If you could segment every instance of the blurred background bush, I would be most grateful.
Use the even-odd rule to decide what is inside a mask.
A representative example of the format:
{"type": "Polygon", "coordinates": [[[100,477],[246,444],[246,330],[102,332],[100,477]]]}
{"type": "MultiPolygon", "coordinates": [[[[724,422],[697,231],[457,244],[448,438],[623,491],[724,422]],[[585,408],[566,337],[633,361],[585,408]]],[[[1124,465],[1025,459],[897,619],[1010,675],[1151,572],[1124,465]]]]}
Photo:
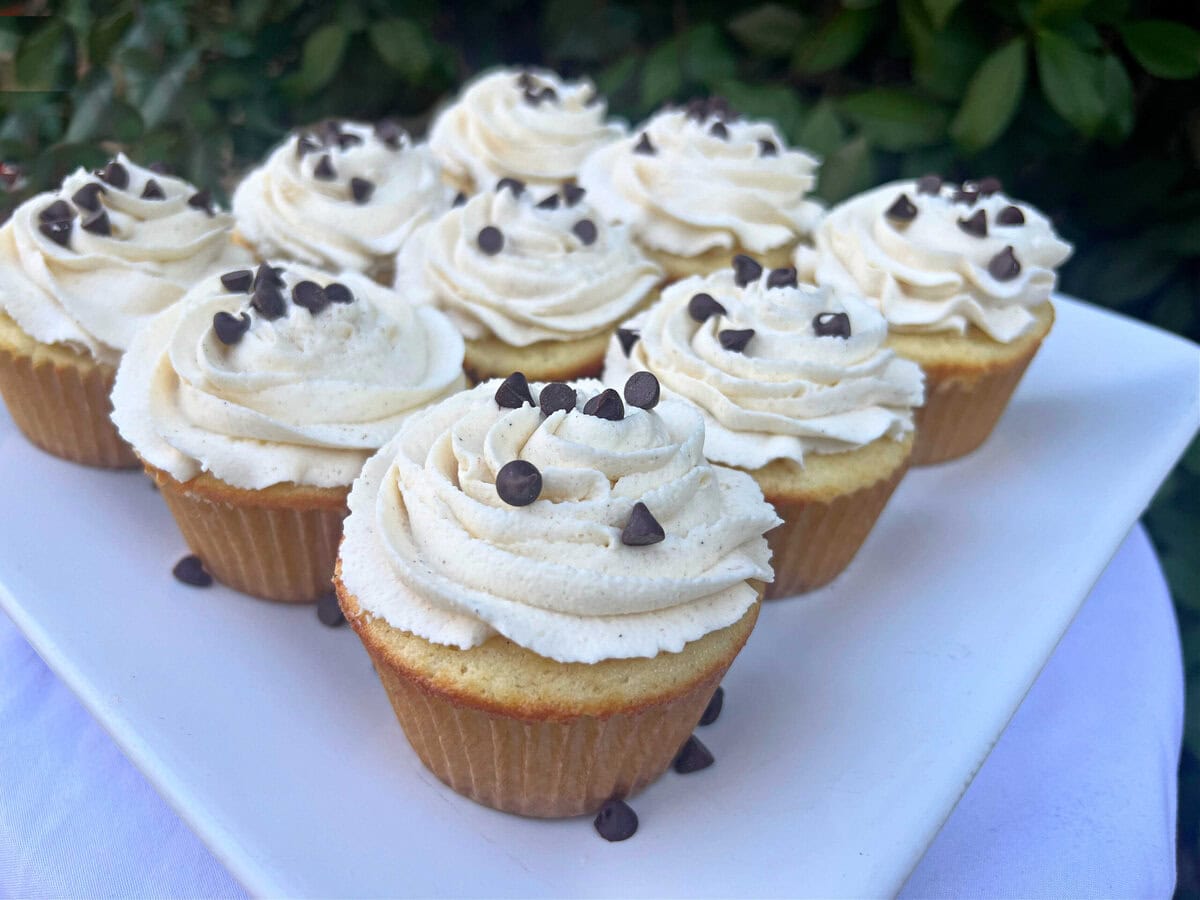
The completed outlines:
{"type": "MultiPolygon", "coordinates": [[[[1062,289],[1196,340],[1200,339],[1200,11],[1196,4],[1138,3],[1121,0],[924,0],[741,4],[714,2],[643,4],[581,0],[444,4],[429,0],[179,2],[130,0],[17,4],[0,21],[0,220],[26,196],[54,185],[75,166],[97,167],[119,148],[141,162],[162,161],[226,198],[232,184],[293,126],[329,115],[368,118],[396,115],[420,134],[433,107],[472,73],[497,63],[542,64],[568,75],[590,75],[609,97],[612,112],[635,122],[664,103],[719,92],[747,115],[774,119],[790,141],[823,156],[818,194],[831,203],[886,179],[935,171],[953,177],[999,175],[1010,193],[1043,208],[1078,249],[1062,273],[1062,289]]],[[[1159,493],[1146,518],[1173,590],[1183,631],[1190,700],[1181,776],[1180,890],[1197,890],[1196,849],[1200,825],[1200,446],[1197,442],[1159,493]]]]}

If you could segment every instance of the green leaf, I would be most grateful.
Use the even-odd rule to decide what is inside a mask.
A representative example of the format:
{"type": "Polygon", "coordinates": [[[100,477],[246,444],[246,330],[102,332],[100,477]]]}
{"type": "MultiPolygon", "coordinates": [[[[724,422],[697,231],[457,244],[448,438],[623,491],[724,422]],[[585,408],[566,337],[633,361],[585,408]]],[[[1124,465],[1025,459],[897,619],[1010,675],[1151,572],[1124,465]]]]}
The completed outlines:
{"type": "Polygon", "coordinates": [[[935,29],[942,30],[955,10],[960,4],[962,0],[923,0],[923,4],[935,29]]]}
{"type": "Polygon", "coordinates": [[[37,30],[22,40],[16,56],[16,76],[17,86],[22,90],[37,90],[55,87],[56,74],[63,58],[65,29],[61,21],[51,19],[48,24],[37,30]]]}
{"type": "Polygon", "coordinates": [[[432,62],[431,46],[432,40],[418,25],[407,19],[396,17],[372,23],[368,32],[372,44],[382,60],[391,68],[397,71],[409,82],[419,81],[429,69],[432,62]]]}
{"type": "MultiPolygon", "coordinates": [[[[347,31],[339,24],[328,24],[311,33],[304,44],[300,69],[295,75],[294,86],[303,95],[311,95],[328,83],[339,69],[348,39],[347,31]]],[[[200,158],[202,151],[195,150],[196,157],[200,158]]]]}
{"type": "Polygon", "coordinates": [[[832,204],[868,188],[875,182],[874,169],[869,145],[865,137],[860,136],[848,142],[825,158],[820,169],[816,194],[827,202],[832,204]]]}
{"type": "Polygon", "coordinates": [[[802,73],[815,74],[826,72],[844,65],[856,56],[866,42],[875,24],[877,18],[875,9],[843,9],[832,19],[824,24],[814,33],[808,34],[799,41],[791,60],[791,68],[802,73]]]}
{"type": "Polygon", "coordinates": [[[173,109],[177,98],[191,70],[199,58],[200,48],[194,47],[182,55],[161,75],[140,105],[140,113],[147,128],[153,128],[163,121],[173,109]]]}
{"type": "Polygon", "coordinates": [[[732,80],[726,80],[717,84],[717,92],[728,99],[731,105],[742,114],[748,117],[766,119],[773,121],[789,139],[793,141],[805,117],[805,106],[798,92],[784,85],[761,84],[752,85],[732,80]]]}
{"type": "Polygon", "coordinates": [[[603,95],[608,96],[615,94],[625,86],[636,72],[637,66],[637,58],[631,55],[623,57],[604,69],[596,76],[595,81],[597,88],[603,95]]]}
{"type": "Polygon", "coordinates": [[[845,97],[840,103],[840,111],[853,121],[872,144],[888,150],[901,151],[938,142],[945,137],[948,115],[942,107],[916,95],[897,88],[877,88],[845,97]]]}
{"type": "Polygon", "coordinates": [[[1164,20],[1144,20],[1119,26],[1119,30],[1129,51],[1148,72],[1158,77],[1166,79],[1190,79],[1200,74],[1200,32],[1182,23],[1164,20]]]}
{"type": "Polygon", "coordinates": [[[92,65],[103,65],[107,63],[114,49],[132,22],[133,14],[128,10],[119,10],[96,21],[89,36],[89,54],[92,65]]]}
{"type": "Polygon", "coordinates": [[[1128,137],[1133,129],[1135,121],[1135,106],[1132,82],[1123,64],[1117,56],[1110,54],[1105,56],[1102,62],[1103,95],[1106,101],[1107,112],[1101,133],[1110,143],[1119,143],[1128,137]]]}
{"type": "Polygon", "coordinates": [[[1095,135],[1106,114],[1105,104],[1099,90],[1100,74],[1097,58],[1085,52],[1068,40],[1052,32],[1039,32],[1036,45],[1038,71],[1042,92],[1055,111],[1078,131],[1089,137],[1095,135]]]}
{"type": "Polygon", "coordinates": [[[93,69],[94,77],[90,77],[73,91],[73,112],[63,139],[65,143],[78,143],[92,138],[98,134],[112,100],[115,86],[105,70],[93,69]]]}
{"type": "Polygon", "coordinates": [[[736,62],[725,40],[717,26],[707,23],[689,30],[682,38],[683,51],[682,56],[683,69],[688,79],[711,90],[722,81],[732,78],[736,72],[736,62]]]}
{"type": "Polygon", "coordinates": [[[950,133],[954,140],[968,152],[974,153],[993,143],[1007,128],[1019,105],[1024,89],[1026,77],[1026,39],[1019,36],[994,52],[984,61],[969,82],[965,97],[950,127],[950,133]]]}
{"type": "Polygon", "coordinates": [[[899,6],[902,25],[912,53],[912,71],[915,84],[937,99],[958,100],[963,96],[969,79],[979,66],[990,48],[981,38],[978,32],[965,17],[958,17],[940,30],[935,30],[919,0],[903,0],[899,6]]]}
{"type": "Polygon", "coordinates": [[[728,28],[735,38],[758,56],[772,58],[790,55],[804,28],[804,19],[798,12],[775,3],[766,3],[749,10],[737,16],[729,22],[728,28]]]}
{"type": "Polygon", "coordinates": [[[1071,20],[1078,20],[1078,16],[1093,0],[1037,0],[1032,9],[1030,18],[1036,24],[1062,25],[1071,20]]]}
{"type": "Polygon", "coordinates": [[[678,93],[682,87],[683,82],[678,41],[673,38],[662,43],[646,57],[642,71],[640,100],[643,108],[651,110],[678,93]]]}
{"type": "Polygon", "coordinates": [[[796,143],[800,149],[810,151],[823,158],[831,156],[845,141],[845,131],[832,101],[823,98],[812,110],[796,138],[796,143]]]}

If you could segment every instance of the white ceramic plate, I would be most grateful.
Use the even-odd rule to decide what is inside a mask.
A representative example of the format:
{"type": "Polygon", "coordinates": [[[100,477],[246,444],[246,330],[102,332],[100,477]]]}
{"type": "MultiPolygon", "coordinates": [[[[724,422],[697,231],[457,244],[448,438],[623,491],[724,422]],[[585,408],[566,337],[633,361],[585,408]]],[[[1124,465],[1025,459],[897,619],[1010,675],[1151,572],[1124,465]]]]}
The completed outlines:
{"type": "Polygon", "coordinates": [[[1110,557],[1198,426],[1200,353],[1195,345],[1089,306],[1064,299],[1057,324],[993,437],[979,452],[958,463],[913,472],[904,481],[854,565],[833,585],[803,600],[771,604],[726,680],[726,705],[719,722],[700,731],[718,764],[692,776],[667,775],[632,802],[642,822],[634,839],[610,845],[594,834],[590,820],[534,821],[497,813],[461,798],[427,774],[405,741],[354,633],[321,627],[312,611],[253,601],[223,588],[196,590],[175,583],[170,568],[186,550],[162,502],[141,475],[98,473],[35,452],[0,413],[0,603],[51,667],[72,687],[133,760],[249,890],[267,895],[839,895],[878,896],[897,891],[984,760],[1110,557]]]}

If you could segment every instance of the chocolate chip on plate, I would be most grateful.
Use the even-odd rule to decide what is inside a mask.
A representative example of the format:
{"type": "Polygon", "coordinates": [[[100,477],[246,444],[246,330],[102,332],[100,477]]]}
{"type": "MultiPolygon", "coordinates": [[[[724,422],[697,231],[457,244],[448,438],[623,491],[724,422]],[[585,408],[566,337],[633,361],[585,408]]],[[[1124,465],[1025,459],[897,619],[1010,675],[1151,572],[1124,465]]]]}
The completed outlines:
{"type": "Polygon", "coordinates": [[[763,272],[763,267],[750,256],[743,254],[736,254],[732,261],[735,282],[738,286],[743,287],[759,279],[763,272]]]}
{"type": "Polygon", "coordinates": [[[226,345],[233,345],[239,342],[250,326],[250,317],[246,312],[237,317],[225,311],[218,311],[213,318],[213,329],[219,341],[226,345]]]}
{"type": "Polygon", "coordinates": [[[494,396],[495,402],[502,408],[517,409],[527,404],[534,405],[534,404],[526,377],[522,372],[513,372],[500,384],[494,396]]]}
{"type": "Polygon", "coordinates": [[[141,199],[152,200],[161,200],[166,198],[164,190],[156,179],[150,177],[147,181],[140,196],[141,199]]]}
{"type": "Polygon", "coordinates": [[[617,328],[616,335],[619,343],[626,358],[630,356],[631,351],[633,347],[640,338],[640,333],[636,330],[624,328],[617,328]]]}
{"type": "Polygon", "coordinates": [[[500,499],[512,506],[525,506],[534,502],[542,491],[542,476],[536,466],[525,460],[513,460],[501,467],[496,476],[496,488],[500,499]]]}
{"type": "Polygon", "coordinates": [[[344,284],[337,282],[333,282],[325,286],[324,290],[326,298],[330,303],[339,304],[348,304],[354,302],[354,296],[350,289],[344,284]]]}
{"type": "Polygon", "coordinates": [[[99,177],[108,184],[118,189],[125,189],[129,183],[129,177],[127,169],[117,161],[113,160],[108,163],[103,169],[98,172],[99,177]]]}
{"type": "Polygon", "coordinates": [[[761,138],[758,141],[760,157],[777,156],[779,151],[775,142],[769,139],[761,138]]]}
{"type": "Polygon", "coordinates": [[[688,304],[688,313],[694,321],[702,323],[714,315],[724,315],[726,311],[725,307],[717,301],[708,293],[702,292],[693,295],[688,304]]]}
{"type": "Polygon", "coordinates": [[[603,391],[599,394],[587,401],[583,409],[584,414],[613,421],[621,421],[624,416],[624,406],[620,397],[615,390],[610,388],[603,391]]]}
{"type": "Polygon", "coordinates": [[[821,312],[814,317],[812,324],[814,332],[818,337],[835,337],[846,339],[851,338],[851,329],[849,317],[845,312],[821,312]]]}
{"type": "Polygon", "coordinates": [[[699,739],[692,735],[685,742],[674,759],[673,767],[676,772],[682,774],[687,774],[707,768],[713,764],[714,758],[711,752],[699,739]]]}
{"type": "Polygon", "coordinates": [[[332,628],[344,625],[346,621],[335,592],[328,592],[317,599],[317,617],[322,624],[332,628]]]}
{"type": "Polygon", "coordinates": [[[767,279],[767,287],[772,288],[795,287],[798,285],[798,274],[795,267],[784,267],[771,270],[767,279]]]}
{"type": "Polygon", "coordinates": [[[321,180],[334,180],[336,177],[336,171],[332,163],[330,154],[326,153],[321,156],[313,171],[314,177],[321,180]]]}
{"type": "Polygon", "coordinates": [[[81,222],[81,228],[90,233],[102,236],[111,236],[111,225],[106,210],[102,209],[92,213],[81,222]]]}
{"type": "Polygon", "coordinates": [[[628,546],[646,546],[662,542],[665,538],[665,532],[660,524],[651,513],[645,504],[640,501],[634,504],[628,521],[621,535],[622,543],[628,546]]]}
{"type": "Polygon", "coordinates": [[[705,709],[698,723],[701,726],[706,726],[711,724],[717,720],[722,710],[723,704],[724,692],[722,686],[718,686],[705,709]]]}
{"type": "Polygon", "coordinates": [[[220,276],[221,283],[228,292],[235,293],[249,293],[251,289],[254,279],[254,275],[249,269],[242,269],[225,273],[220,276]]]}
{"type": "Polygon", "coordinates": [[[591,219],[583,219],[572,225],[572,231],[585,246],[593,244],[596,240],[598,234],[596,225],[591,219]]]}
{"type": "Polygon", "coordinates": [[[718,337],[719,341],[724,349],[733,352],[743,352],[749,341],[755,336],[755,329],[727,329],[719,332],[718,337]]]}
{"type": "Polygon", "coordinates": [[[1025,218],[1021,209],[1013,205],[1009,205],[1000,210],[996,218],[996,224],[1004,226],[1018,226],[1025,223],[1025,218]]]}
{"type": "Polygon", "coordinates": [[[572,183],[567,183],[563,185],[562,193],[567,207],[573,207],[583,198],[586,193],[584,188],[572,183]]]}
{"type": "Polygon", "coordinates": [[[937,195],[940,191],[943,182],[941,176],[934,174],[927,174],[917,179],[916,184],[916,190],[918,194],[924,194],[937,195]]]}
{"type": "Polygon", "coordinates": [[[548,416],[557,411],[562,410],[568,412],[575,410],[577,402],[577,393],[574,388],[562,382],[553,382],[543,387],[539,395],[538,401],[542,414],[548,416]]]}
{"type": "Polygon", "coordinates": [[[1022,269],[1015,255],[1014,248],[1010,245],[998,253],[989,261],[987,269],[990,275],[997,280],[1004,281],[1016,278],[1022,269]]]}
{"type": "Polygon", "coordinates": [[[107,192],[103,185],[97,182],[89,182],[76,191],[72,196],[72,202],[81,209],[91,212],[97,211],[101,207],[99,195],[107,192]]]}
{"type": "Polygon", "coordinates": [[[638,819],[636,814],[630,806],[622,800],[614,798],[605,802],[594,819],[594,827],[599,835],[610,842],[616,842],[626,840],[636,833],[638,826],[638,819]]]}
{"type": "Polygon", "coordinates": [[[967,219],[958,218],[957,223],[958,227],[964,232],[969,235],[980,238],[986,237],[988,232],[987,219],[985,210],[979,209],[967,219]]]}
{"type": "Polygon", "coordinates": [[[296,284],[292,289],[292,299],[295,304],[308,310],[311,314],[315,315],[325,308],[330,302],[324,289],[318,284],[312,281],[305,280],[296,284]]]}
{"type": "Polygon", "coordinates": [[[885,212],[885,217],[890,221],[897,223],[908,223],[916,218],[919,211],[906,194],[901,193],[885,212]]]}
{"type": "Polygon", "coordinates": [[[350,181],[351,194],[355,203],[362,205],[369,201],[375,189],[375,184],[370,180],[357,177],[352,177],[350,181]]]}
{"type": "Polygon", "coordinates": [[[212,576],[206,571],[200,558],[194,555],[188,555],[179,560],[173,569],[173,576],[181,582],[191,586],[200,587],[210,586],[213,582],[212,576]]]}
{"type": "Polygon", "coordinates": [[[660,399],[660,384],[655,375],[647,371],[639,371],[630,376],[625,385],[623,393],[626,403],[630,406],[648,410],[657,405],[660,399]]]}
{"type": "Polygon", "coordinates": [[[484,253],[488,255],[495,255],[500,252],[504,245],[504,235],[497,227],[489,225],[481,229],[477,237],[477,244],[484,253]]]}
{"type": "Polygon", "coordinates": [[[642,132],[640,137],[633,149],[634,153],[645,155],[656,155],[656,150],[649,138],[648,133],[642,132]]]}
{"type": "Polygon", "coordinates": [[[496,192],[498,193],[506,189],[510,190],[514,196],[520,196],[524,191],[526,187],[525,183],[518,179],[510,177],[505,177],[500,179],[496,186],[496,192]]]}

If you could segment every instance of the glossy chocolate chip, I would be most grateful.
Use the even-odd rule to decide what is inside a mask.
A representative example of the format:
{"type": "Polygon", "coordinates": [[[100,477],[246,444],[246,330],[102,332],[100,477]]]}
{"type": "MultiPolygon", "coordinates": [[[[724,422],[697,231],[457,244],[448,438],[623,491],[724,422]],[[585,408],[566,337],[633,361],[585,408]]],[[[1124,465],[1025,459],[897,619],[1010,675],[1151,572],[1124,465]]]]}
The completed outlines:
{"type": "Polygon", "coordinates": [[[250,316],[244,312],[238,317],[224,311],[218,311],[213,318],[213,329],[219,341],[226,345],[233,345],[239,342],[250,326],[250,316]]]}
{"type": "Polygon", "coordinates": [[[572,183],[568,183],[563,186],[562,192],[565,202],[568,207],[573,207],[583,198],[586,193],[584,188],[572,183]]]}
{"type": "Polygon", "coordinates": [[[729,132],[727,126],[723,123],[719,121],[712,124],[708,129],[709,134],[720,139],[728,140],[729,132]]]}
{"type": "Polygon", "coordinates": [[[452,204],[453,207],[459,207],[465,205],[467,198],[465,194],[461,191],[456,194],[452,204]]]}
{"type": "Polygon", "coordinates": [[[772,288],[797,287],[798,283],[798,274],[795,267],[784,267],[771,270],[767,279],[767,287],[772,288]]]}
{"type": "Polygon", "coordinates": [[[390,149],[395,150],[400,148],[405,132],[399,124],[389,119],[384,119],[374,125],[374,135],[390,149]]]}
{"type": "Polygon", "coordinates": [[[647,371],[639,371],[630,376],[625,385],[623,391],[625,402],[630,406],[648,410],[654,408],[660,400],[660,385],[658,379],[651,373],[647,371]]]}
{"type": "Polygon", "coordinates": [[[724,315],[726,311],[725,307],[713,298],[710,294],[702,292],[693,295],[688,304],[688,313],[693,320],[700,323],[715,315],[724,315]]]}
{"type": "Polygon", "coordinates": [[[713,764],[714,758],[711,752],[699,739],[692,735],[685,742],[674,759],[673,768],[678,774],[687,774],[705,769],[713,764]]]}
{"type": "Polygon", "coordinates": [[[915,219],[919,211],[906,194],[901,193],[885,212],[886,219],[894,223],[905,224],[915,219]]]}
{"type": "Polygon", "coordinates": [[[517,87],[523,90],[533,90],[537,83],[529,71],[522,71],[516,78],[517,87]]]}
{"type": "Polygon", "coordinates": [[[553,382],[543,387],[539,395],[538,402],[543,415],[549,416],[554,412],[561,410],[568,412],[575,410],[577,402],[577,393],[575,389],[562,382],[553,382]]]}
{"type": "Polygon", "coordinates": [[[97,211],[101,206],[99,195],[107,192],[103,185],[97,182],[89,182],[76,191],[72,196],[72,202],[80,209],[92,212],[97,211]]]}
{"type": "Polygon", "coordinates": [[[614,842],[623,841],[631,837],[636,833],[638,826],[638,819],[636,814],[630,806],[621,799],[610,799],[601,807],[594,821],[594,827],[598,834],[607,841],[614,842]]]}
{"type": "Polygon", "coordinates": [[[129,183],[129,175],[127,169],[121,164],[115,160],[108,163],[98,174],[101,179],[109,185],[118,189],[125,189],[129,183]]]}
{"type": "Polygon", "coordinates": [[[292,289],[292,300],[296,305],[306,309],[311,313],[315,315],[325,308],[330,302],[324,289],[318,284],[312,281],[307,280],[297,283],[292,289]]]}
{"type": "Polygon", "coordinates": [[[258,267],[255,272],[252,285],[255,290],[264,284],[278,287],[282,287],[283,281],[280,270],[263,261],[258,267]]]}
{"type": "Polygon", "coordinates": [[[717,720],[721,712],[723,705],[724,692],[722,686],[718,686],[700,719],[698,725],[703,726],[711,725],[717,720]]]}
{"type": "Polygon", "coordinates": [[[199,557],[194,555],[188,555],[179,560],[173,569],[173,575],[179,581],[190,586],[201,587],[209,587],[213,582],[213,578],[205,569],[199,557]]]}
{"type": "Polygon", "coordinates": [[[39,222],[55,222],[70,221],[75,215],[74,211],[66,201],[60,199],[54,201],[39,212],[38,217],[39,222]]]}
{"type": "Polygon", "coordinates": [[[987,269],[990,275],[995,279],[1001,281],[1012,280],[1020,274],[1021,266],[1015,255],[1014,249],[1011,245],[1006,247],[989,261],[987,269]]]}
{"type": "Polygon", "coordinates": [[[335,593],[329,592],[317,599],[317,617],[322,624],[330,628],[343,626],[346,621],[335,593]]]}
{"type": "Polygon", "coordinates": [[[325,286],[324,291],[326,298],[330,303],[339,304],[348,304],[353,302],[354,298],[353,294],[347,286],[338,282],[333,282],[325,286]]]}
{"type": "Polygon", "coordinates": [[[974,205],[978,199],[978,194],[976,191],[962,188],[956,190],[953,196],[954,203],[964,203],[970,206],[974,205]]]}
{"type": "Polygon", "coordinates": [[[835,337],[846,339],[851,338],[851,330],[849,316],[844,312],[822,312],[815,316],[812,323],[814,333],[819,337],[835,337]]]}
{"type": "Polygon", "coordinates": [[[559,194],[555,193],[548,196],[536,204],[536,207],[540,209],[552,210],[558,208],[560,204],[560,199],[559,194]]]}
{"type": "Polygon", "coordinates": [[[332,163],[330,154],[326,153],[321,156],[313,171],[314,177],[320,180],[334,180],[336,177],[336,171],[332,163]]]}
{"type": "Polygon", "coordinates": [[[73,221],[69,219],[60,221],[43,222],[38,226],[38,230],[49,239],[63,247],[69,247],[70,236],[73,221]]]}
{"type": "Polygon", "coordinates": [[[615,390],[609,388],[587,401],[583,409],[584,414],[608,420],[619,421],[624,418],[624,406],[620,397],[615,390]]]}
{"type": "Polygon", "coordinates": [[[724,349],[733,352],[743,352],[746,346],[755,334],[755,329],[727,329],[719,332],[718,339],[724,349]]]}
{"type": "Polygon", "coordinates": [[[221,283],[228,292],[235,293],[249,293],[252,287],[254,279],[253,273],[247,269],[242,269],[225,273],[220,276],[221,283]]]}
{"type": "Polygon", "coordinates": [[[80,227],[87,232],[101,236],[111,236],[111,224],[107,212],[102,209],[92,213],[86,218],[82,220],[80,227]]]}
{"type": "Polygon", "coordinates": [[[665,538],[665,533],[662,527],[643,502],[636,502],[633,507],[628,522],[622,532],[622,543],[628,546],[646,546],[662,542],[665,538]]]}
{"type": "Polygon", "coordinates": [[[997,177],[989,176],[980,180],[976,186],[976,189],[980,196],[986,197],[1003,191],[1003,187],[1002,183],[997,177]]]}
{"type": "Polygon", "coordinates": [[[536,466],[526,460],[513,460],[502,467],[496,475],[496,489],[501,500],[510,505],[520,507],[529,505],[537,499],[542,489],[542,476],[536,466]]]}
{"type": "Polygon", "coordinates": [[[633,149],[634,153],[645,155],[656,155],[656,150],[649,138],[648,133],[642,132],[640,137],[633,149]]]}
{"type": "Polygon", "coordinates": [[[274,320],[286,315],[286,304],[282,293],[279,287],[273,284],[263,283],[256,288],[251,300],[251,305],[264,319],[274,320]]]}
{"type": "Polygon", "coordinates": [[[755,260],[746,254],[737,254],[732,261],[735,283],[743,287],[759,279],[763,272],[763,267],[755,260]]]}
{"type": "Polygon", "coordinates": [[[1000,210],[996,218],[996,224],[1004,226],[1018,226],[1025,224],[1025,218],[1022,211],[1017,206],[1009,205],[1000,210]]]}
{"type": "Polygon", "coordinates": [[[917,179],[916,184],[916,193],[923,194],[937,195],[940,191],[943,182],[941,176],[934,174],[927,174],[917,179]]]}
{"type": "Polygon", "coordinates": [[[187,203],[188,206],[204,212],[209,215],[213,215],[212,206],[211,194],[209,190],[205,189],[195,193],[188,198],[187,203]]]}
{"type": "Polygon", "coordinates": [[[510,190],[514,196],[520,196],[524,191],[526,187],[525,183],[518,179],[510,177],[504,177],[497,183],[496,188],[497,193],[506,189],[510,190]]]}
{"type": "Polygon", "coordinates": [[[370,199],[375,189],[375,184],[369,180],[357,177],[352,177],[350,181],[351,192],[354,202],[360,205],[367,203],[370,199]]]}
{"type": "Polygon", "coordinates": [[[477,237],[477,244],[484,253],[488,255],[495,255],[501,251],[504,245],[504,237],[502,232],[494,226],[489,225],[481,229],[477,237]]]}
{"type": "Polygon", "coordinates": [[[630,356],[631,351],[633,347],[640,338],[640,333],[636,330],[624,328],[618,328],[616,332],[617,339],[626,358],[630,356]]]}
{"type": "Polygon", "coordinates": [[[348,132],[344,132],[337,135],[336,142],[339,148],[343,150],[363,144],[363,140],[359,135],[348,132]]]}
{"type": "Polygon", "coordinates": [[[760,156],[764,157],[777,156],[780,151],[776,143],[770,139],[760,138],[758,141],[760,156]]]}
{"type": "Polygon", "coordinates": [[[160,200],[165,199],[166,195],[160,184],[156,179],[150,178],[147,181],[140,196],[141,199],[152,200],[160,200]]]}
{"type": "Polygon", "coordinates": [[[322,149],[322,144],[310,135],[302,135],[297,139],[296,150],[296,155],[298,160],[307,154],[322,149]]]}
{"type": "Polygon", "coordinates": [[[495,401],[501,408],[516,409],[526,405],[535,405],[525,375],[520,372],[513,372],[499,386],[495,394],[495,401]]]}
{"type": "Polygon", "coordinates": [[[595,223],[589,219],[583,219],[572,225],[572,231],[585,246],[593,244],[596,241],[598,233],[595,223]]]}
{"type": "Polygon", "coordinates": [[[965,233],[974,237],[982,238],[987,236],[988,230],[986,213],[983,209],[979,209],[967,219],[958,218],[957,223],[958,227],[965,233]]]}

